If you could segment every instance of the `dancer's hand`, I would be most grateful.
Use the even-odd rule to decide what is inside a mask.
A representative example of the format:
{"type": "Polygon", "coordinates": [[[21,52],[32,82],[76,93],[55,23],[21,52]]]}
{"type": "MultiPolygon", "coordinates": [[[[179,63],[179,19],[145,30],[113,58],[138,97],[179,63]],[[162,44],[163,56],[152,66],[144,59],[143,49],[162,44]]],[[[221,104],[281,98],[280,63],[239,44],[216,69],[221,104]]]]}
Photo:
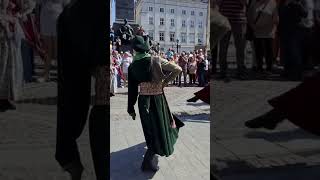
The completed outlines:
{"type": "Polygon", "coordinates": [[[162,89],[164,89],[167,85],[168,87],[168,83],[164,81],[162,83],[162,89]]]}
{"type": "Polygon", "coordinates": [[[128,114],[131,116],[134,121],[136,117],[136,115],[137,114],[133,113],[128,114]]]}

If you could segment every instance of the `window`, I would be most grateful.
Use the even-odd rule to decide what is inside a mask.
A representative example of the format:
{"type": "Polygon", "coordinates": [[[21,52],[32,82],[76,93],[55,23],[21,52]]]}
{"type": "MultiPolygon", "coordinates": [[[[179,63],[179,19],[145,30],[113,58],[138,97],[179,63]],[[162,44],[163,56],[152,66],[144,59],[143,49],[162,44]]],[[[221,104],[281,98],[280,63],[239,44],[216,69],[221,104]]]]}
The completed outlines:
{"type": "Polygon", "coordinates": [[[152,12],[153,11],[153,7],[149,7],[149,11],[152,12]]]}
{"type": "Polygon", "coordinates": [[[160,25],[164,25],[164,18],[160,18],[160,25]]]}
{"type": "Polygon", "coordinates": [[[193,28],[194,26],[194,21],[190,21],[190,27],[193,28]]]}
{"type": "Polygon", "coordinates": [[[152,25],[153,25],[153,17],[149,17],[149,24],[152,25]]]}
{"type": "Polygon", "coordinates": [[[170,42],[175,42],[175,32],[170,32],[170,42]]]}
{"type": "Polygon", "coordinates": [[[173,26],[175,26],[174,19],[171,19],[170,21],[170,25],[173,26]]]}
{"type": "Polygon", "coordinates": [[[174,14],[174,9],[170,9],[170,13],[174,14]]]}
{"type": "Polygon", "coordinates": [[[154,38],[154,32],[153,31],[149,31],[148,34],[151,40],[155,39],[154,38]]]}
{"type": "Polygon", "coordinates": [[[199,23],[199,28],[203,28],[203,25],[201,20],[199,23]]]}
{"type": "Polygon", "coordinates": [[[164,13],[164,8],[160,8],[160,12],[163,13],[164,13]]]}
{"type": "Polygon", "coordinates": [[[164,35],[165,33],[163,32],[159,32],[159,41],[165,41],[164,35]]]}
{"type": "Polygon", "coordinates": [[[190,36],[189,41],[191,43],[195,43],[195,34],[193,33],[189,33],[189,38],[190,36]]]}
{"type": "Polygon", "coordinates": [[[203,12],[199,12],[199,16],[203,16],[203,12]]]}
{"type": "Polygon", "coordinates": [[[191,15],[193,16],[194,15],[194,11],[191,11],[191,15]]]}
{"type": "Polygon", "coordinates": [[[186,43],[186,33],[181,33],[181,43],[186,43]]]}
{"type": "Polygon", "coordinates": [[[203,34],[202,33],[198,33],[198,43],[201,44],[203,43],[203,34]]]}
{"type": "Polygon", "coordinates": [[[186,27],[186,21],[184,20],[182,20],[182,27],[186,27]]]}
{"type": "Polygon", "coordinates": [[[186,10],[182,10],[182,14],[185,15],[186,15],[186,10]]]}

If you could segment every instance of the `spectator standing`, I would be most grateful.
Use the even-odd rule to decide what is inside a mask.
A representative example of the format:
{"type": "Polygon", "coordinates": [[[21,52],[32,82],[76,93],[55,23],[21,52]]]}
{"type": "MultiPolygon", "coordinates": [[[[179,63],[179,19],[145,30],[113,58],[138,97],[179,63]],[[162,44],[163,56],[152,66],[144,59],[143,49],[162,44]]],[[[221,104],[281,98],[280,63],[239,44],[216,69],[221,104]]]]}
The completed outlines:
{"type": "Polygon", "coordinates": [[[50,71],[50,69],[52,64],[52,60],[57,59],[57,20],[59,16],[62,12],[64,8],[71,1],[67,0],[45,0],[47,1],[42,1],[41,7],[40,18],[40,32],[42,40],[43,40],[46,51],[48,53],[48,57],[45,62],[44,67],[44,72],[41,78],[38,79],[39,82],[49,81],[50,71]]]}
{"type": "Polygon", "coordinates": [[[183,52],[179,58],[178,63],[182,70],[182,71],[179,75],[179,87],[181,87],[181,80],[183,74],[184,81],[184,85],[186,88],[187,84],[187,78],[188,64],[188,60],[184,52],[183,52]]]}
{"type": "Polygon", "coordinates": [[[277,5],[275,0],[252,0],[248,10],[248,22],[253,31],[254,40],[253,38],[255,54],[256,55],[257,69],[258,72],[263,72],[263,58],[265,58],[267,69],[266,67],[267,72],[272,72],[272,65],[274,56],[273,55],[273,40],[275,36],[276,26],[278,22],[278,14],[277,5]]]}
{"type": "MultiPolygon", "coordinates": [[[[110,96],[115,96],[115,94],[117,91],[117,71],[115,66],[116,62],[116,58],[112,55],[110,57],[110,96]]],[[[114,54],[113,52],[112,54],[114,54]]]]}
{"type": "Polygon", "coordinates": [[[209,69],[210,64],[208,59],[206,55],[204,56],[205,68],[205,81],[206,85],[210,80],[210,76],[209,69]]]}
{"type": "Polygon", "coordinates": [[[205,66],[204,56],[198,56],[197,71],[199,86],[198,84],[199,87],[204,87],[205,85],[205,72],[206,64],[205,66]]]}
{"type": "Polygon", "coordinates": [[[283,76],[288,79],[293,80],[301,80],[303,71],[303,59],[307,58],[305,54],[305,48],[306,38],[309,30],[313,25],[312,17],[313,11],[313,0],[282,0],[279,5],[279,34],[280,40],[281,58],[284,64],[284,71],[283,76]]]}
{"type": "Polygon", "coordinates": [[[314,20],[315,24],[314,29],[314,34],[313,49],[314,53],[313,53],[315,61],[315,65],[316,64],[318,65],[320,61],[319,43],[320,41],[320,1],[318,0],[314,0],[314,6],[315,4],[314,13],[314,20]]]}
{"type": "Polygon", "coordinates": [[[125,52],[122,60],[122,64],[121,65],[123,74],[125,81],[125,85],[127,85],[128,75],[128,68],[129,66],[132,62],[132,58],[130,53],[129,52],[125,52]]]}
{"type": "Polygon", "coordinates": [[[314,68],[312,53],[313,32],[314,22],[314,0],[300,0],[303,8],[307,13],[307,16],[303,18],[302,19],[299,25],[301,29],[303,41],[301,45],[302,45],[303,50],[302,55],[303,61],[302,59],[304,70],[311,70],[314,68]]]}
{"type": "Polygon", "coordinates": [[[233,35],[236,51],[237,70],[237,74],[238,78],[243,79],[247,78],[246,74],[245,57],[246,39],[245,35],[246,31],[247,21],[246,14],[246,10],[247,0],[220,0],[216,3],[218,3],[219,9],[222,15],[228,18],[231,25],[231,30],[224,36],[220,42],[219,58],[220,70],[220,78],[225,79],[227,78],[227,71],[228,67],[227,62],[227,56],[231,35],[233,35]]]}
{"type": "Polygon", "coordinates": [[[189,57],[188,69],[189,73],[189,79],[190,79],[189,83],[190,85],[194,85],[196,82],[196,78],[197,66],[197,62],[194,56],[192,55],[194,54],[190,54],[189,57]]]}

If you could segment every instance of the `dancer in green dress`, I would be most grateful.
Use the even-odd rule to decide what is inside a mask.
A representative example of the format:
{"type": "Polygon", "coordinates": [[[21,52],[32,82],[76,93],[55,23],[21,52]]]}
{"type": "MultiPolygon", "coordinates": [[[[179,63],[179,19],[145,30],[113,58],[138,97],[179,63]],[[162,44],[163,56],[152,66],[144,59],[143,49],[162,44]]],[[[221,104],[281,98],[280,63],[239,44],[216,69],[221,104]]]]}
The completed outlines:
{"type": "Polygon", "coordinates": [[[168,157],[174,152],[174,145],[178,137],[179,128],[183,126],[183,123],[173,116],[170,111],[164,94],[163,89],[169,82],[175,79],[182,70],[179,66],[169,63],[168,61],[157,56],[153,56],[149,54],[150,46],[148,37],[140,36],[136,36],[133,41],[133,48],[136,53],[133,62],[129,67],[128,74],[128,112],[134,120],[136,116],[134,106],[137,100],[138,94],[139,94],[138,104],[140,117],[148,150],[146,151],[143,162],[141,167],[143,171],[156,171],[160,168],[153,161],[156,154],[168,157]],[[163,74],[162,70],[170,72],[167,76],[163,74]],[[140,87],[140,91],[138,92],[138,87],[140,87]]]}

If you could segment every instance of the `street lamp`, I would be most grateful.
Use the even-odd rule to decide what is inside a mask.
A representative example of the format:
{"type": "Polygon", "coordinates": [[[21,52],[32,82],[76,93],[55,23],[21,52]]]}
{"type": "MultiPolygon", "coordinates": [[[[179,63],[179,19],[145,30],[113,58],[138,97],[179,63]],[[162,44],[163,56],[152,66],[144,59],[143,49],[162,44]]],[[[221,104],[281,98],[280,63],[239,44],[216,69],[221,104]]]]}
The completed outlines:
{"type": "Polygon", "coordinates": [[[179,53],[179,39],[176,39],[177,45],[177,53],[179,53]]]}

